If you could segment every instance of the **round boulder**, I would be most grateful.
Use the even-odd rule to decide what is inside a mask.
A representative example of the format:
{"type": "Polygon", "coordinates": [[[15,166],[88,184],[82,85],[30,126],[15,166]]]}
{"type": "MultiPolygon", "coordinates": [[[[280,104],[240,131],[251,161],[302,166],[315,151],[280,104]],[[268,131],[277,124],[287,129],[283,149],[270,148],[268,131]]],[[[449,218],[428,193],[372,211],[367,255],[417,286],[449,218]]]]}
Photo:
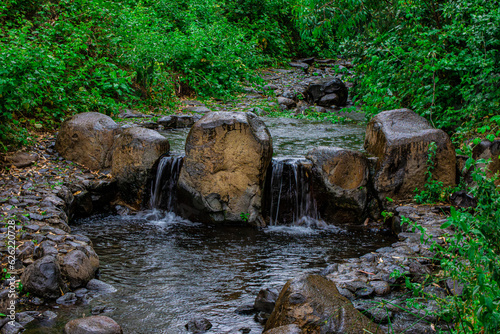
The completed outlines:
{"type": "Polygon", "coordinates": [[[186,140],[186,153],[178,184],[179,213],[186,218],[207,222],[236,222],[247,221],[256,225],[264,225],[261,213],[261,199],[266,171],[272,156],[272,141],[268,130],[263,122],[253,113],[233,112],[213,112],[206,115],[194,124],[186,140]]]}
{"type": "Polygon", "coordinates": [[[61,291],[66,291],[66,286],[62,279],[60,267],[55,257],[50,255],[48,255],[39,259],[25,269],[21,277],[21,281],[26,291],[41,297],[51,299],[55,299],[61,296],[61,291]]]}
{"type": "Polygon", "coordinates": [[[88,317],[82,318],[72,320],[65,325],[64,332],[66,334],[122,334],[123,332],[119,324],[112,319],[108,317],[104,316],[92,316],[88,317]]]}
{"type": "Polygon", "coordinates": [[[98,269],[98,257],[97,260],[97,267],[85,253],[80,250],[73,250],[63,257],[60,262],[62,274],[69,282],[72,290],[86,285],[90,280],[94,278],[96,270],[98,269]]]}
{"type": "Polygon", "coordinates": [[[153,130],[139,127],[126,128],[117,138],[113,149],[112,172],[113,176],[117,179],[119,195],[125,202],[137,208],[141,207],[146,182],[155,163],[162,154],[168,154],[170,146],[168,140],[157,132],[153,130]]]}
{"type": "Polygon", "coordinates": [[[434,129],[427,120],[408,109],[397,109],[383,112],[375,116],[368,124],[364,146],[368,153],[378,158],[373,182],[375,190],[382,201],[387,197],[396,200],[405,200],[412,199],[415,195],[415,189],[423,190],[427,179],[427,164],[430,142],[436,142],[437,150],[435,158],[435,168],[432,172],[433,179],[442,182],[444,187],[455,184],[456,174],[456,159],[455,150],[447,134],[443,130],[434,129]]]}
{"type": "Polygon", "coordinates": [[[341,148],[329,147],[318,147],[309,151],[306,158],[313,162],[312,172],[314,187],[318,193],[317,198],[318,209],[322,216],[335,223],[362,223],[367,216],[369,165],[367,158],[362,154],[358,152],[341,148]]]}
{"type": "Polygon", "coordinates": [[[121,128],[108,116],[95,112],[88,112],[75,115],[63,122],[57,136],[55,148],[64,158],[81,164],[91,169],[99,169],[111,167],[111,156],[112,148],[115,137],[121,132],[121,128]]]}
{"type": "Polygon", "coordinates": [[[300,327],[303,333],[344,333],[357,334],[372,333],[381,334],[382,332],[378,326],[372,322],[365,316],[355,309],[351,302],[340,294],[333,282],[319,275],[303,275],[288,281],[281,291],[275,307],[270,317],[265,326],[264,332],[283,326],[294,324],[300,327]]]}

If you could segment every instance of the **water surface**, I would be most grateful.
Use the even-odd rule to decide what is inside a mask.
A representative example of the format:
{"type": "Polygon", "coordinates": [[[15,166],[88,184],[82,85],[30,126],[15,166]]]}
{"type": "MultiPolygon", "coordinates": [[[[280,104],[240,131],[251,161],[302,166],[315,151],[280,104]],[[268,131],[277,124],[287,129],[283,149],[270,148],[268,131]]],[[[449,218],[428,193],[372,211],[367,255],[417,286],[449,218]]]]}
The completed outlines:
{"type": "Polygon", "coordinates": [[[202,317],[209,319],[213,326],[211,333],[225,333],[245,327],[250,328],[252,333],[261,333],[262,327],[252,317],[239,315],[234,312],[238,306],[252,304],[259,290],[268,287],[281,288],[287,280],[305,272],[318,272],[329,264],[347,258],[356,257],[391,243],[387,237],[358,228],[342,229],[333,227],[325,230],[315,230],[304,227],[292,227],[278,226],[262,230],[241,226],[212,226],[193,223],[170,214],[145,213],[136,216],[122,217],[96,217],[80,221],[72,232],[87,235],[94,243],[94,248],[100,257],[101,279],[114,285],[118,292],[92,300],[91,306],[106,305],[115,309],[110,316],[122,325],[125,333],[186,333],[184,326],[191,318],[202,317]]]}

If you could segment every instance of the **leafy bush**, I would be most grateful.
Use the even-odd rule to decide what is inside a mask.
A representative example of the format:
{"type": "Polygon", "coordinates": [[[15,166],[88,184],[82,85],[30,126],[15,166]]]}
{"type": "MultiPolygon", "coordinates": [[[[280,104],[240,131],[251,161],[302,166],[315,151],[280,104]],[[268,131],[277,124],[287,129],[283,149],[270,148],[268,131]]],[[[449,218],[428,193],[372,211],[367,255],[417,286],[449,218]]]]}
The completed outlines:
{"type": "Polygon", "coordinates": [[[466,0],[458,2],[450,0],[425,0],[420,2],[399,0],[388,3],[372,0],[341,0],[332,2],[325,0],[303,0],[296,10],[296,18],[303,38],[323,39],[333,41],[330,46],[337,51],[349,52],[356,57],[358,80],[355,92],[370,117],[383,110],[405,107],[413,109],[439,127],[449,131],[469,131],[478,126],[490,123],[490,118],[498,113],[500,102],[500,9],[497,1],[466,0]]]}

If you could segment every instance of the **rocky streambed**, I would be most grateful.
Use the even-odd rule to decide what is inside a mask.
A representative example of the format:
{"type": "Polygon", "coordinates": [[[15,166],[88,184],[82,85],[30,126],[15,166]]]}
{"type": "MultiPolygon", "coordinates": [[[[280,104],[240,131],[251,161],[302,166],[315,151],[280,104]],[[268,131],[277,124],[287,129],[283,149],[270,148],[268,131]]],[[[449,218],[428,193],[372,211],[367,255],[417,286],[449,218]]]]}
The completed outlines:
{"type": "MultiPolygon", "coordinates": [[[[301,198],[315,203],[317,231],[303,226],[267,228],[263,231],[241,227],[249,222],[262,227],[272,223],[265,210],[266,194],[266,177],[270,177],[273,149],[270,130],[254,114],[214,112],[202,118],[197,113],[232,110],[252,111],[260,115],[280,110],[301,115],[312,107],[318,112],[343,113],[337,104],[350,103],[341,85],[327,76],[336,74],[342,65],[325,62],[316,69],[304,63],[294,65],[298,70],[274,70],[263,74],[268,85],[249,89],[240,102],[230,104],[185,102],[185,113],[161,118],[149,117],[128,111],[120,116],[127,121],[118,124],[106,116],[93,113],[78,115],[64,123],[57,139],[51,135],[41,138],[28,154],[17,154],[6,157],[8,164],[2,175],[0,201],[5,226],[2,230],[3,289],[0,293],[1,308],[7,315],[13,299],[17,303],[15,321],[5,317],[0,323],[2,333],[19,333],[26,327],[33,333],[48,325],[59,323],[85,315],[106,313],[122,322],[126,331],[137,333],[176,332],[190,331],[237,332],[245,333],[265,330],[269,333],[297,333],[305,330],[320,331],[327,325],[330,332],[358,332],[362,330],[425,333],[447,326],[426,312],[439,306],[429,303],[428,310],[416,310],[405,304],[405,288],[392,274],[396,270],[408,273],[416,281],[434,272],[428,247],[419,243],[419,235],[398,224],[400,214],[422,223],[436,239],[446,232],[438,228],[445,216],[437,209],[394,205],[412,199],[414,186],[421,187],[425,180],[428,145],[433,140],[438,146],[436,176],[448,184],[454,184],[457,162],[448,137],[409,110],[397,110],[383,113],[370,122],[364,148],[370,156],[350,150],[362,148],[356,127],[337,128],[310,122],[302,139],[299,131],[284,131],[284,136],[275,135],[276,148],[293,151],[293,144],[301,138],[299,158],[305,155],[310,159],[292,168],[308,179],[299,196],[288,196],[300,188],[296,176],[287,195],[291,201],[301,198]],[[150,201],[149,185],[154,178],[159,161],[192,125],[188,140],[187,163],[181,170],[180,216],[151,213],[149,217],[131,215],[150,201]],[[69,221],[101,212],[119,214],[114,218],[97,217],[82,223],[71,232],[69,221]],[[382,210],[394,212],[391,226],[377,224],[382,210]],[[328,322],[337,307],[347,311],[345,320],[328,322]],[[207,305],[193,311],[196,296],[208,291],[204,298],[207,305]],[[325,131],[325,142],[307,136],[312,130],[325,131]],[[102,270],[102,278],[116,285],[119,291],[96,278],[102,270]],[[337,226],[349,217],[356,227],[337,226]],[[339,149],[342,137],[354,145],[339,149]],[[396,240],[386,235],[389,227],[398,234],[396,240]],[[192,216],[192,221],[204,221],[209,225],[199,225],[185,219],[192,216]],[[319,288],[328,298],[309,292],[319,288]],[[336,131],[351,131],[350,135],[335,136],[336,131]],[[17,300],[9,294],[15,290],[23,297],[17,300]],[[238,157],[244,157],[245,169],[237,164],[238,157]],[[280,295],[280,286],[293,276],[280,295]],[[207,283],[197,290],[199,279],[207,283]],[[125,302],[140,306],[124,307],[125,302]],[[298,276],[302,274],[321,274],[317,276],[298,276]],[[127,322],[144,324],[141,328],[127,322]],[[151,331],[145,327],[155,322],[151,331]],[[320,215],[325,221],[318,225],[320,215]]],[[[122,330],[111,318],[98,316],[74,320],[65,327],[70,334],[85,326],[118,334],[122,330]]],[[[457,292],[444,286],[429,288],[428,293],[443,295],[457,292]]]]}

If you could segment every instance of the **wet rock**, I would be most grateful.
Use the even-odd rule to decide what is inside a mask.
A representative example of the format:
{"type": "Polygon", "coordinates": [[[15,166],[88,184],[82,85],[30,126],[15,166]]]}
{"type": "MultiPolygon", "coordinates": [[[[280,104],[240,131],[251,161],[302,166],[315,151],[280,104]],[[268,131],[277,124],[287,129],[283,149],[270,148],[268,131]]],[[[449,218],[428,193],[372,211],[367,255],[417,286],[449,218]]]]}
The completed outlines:
{"type": "Polygon", "coordinates": [[[189,332],[197,334],[198,333],[203,333],[209,330],[212,326],[212,325],[209,320],[208,320],[204,318],[200,318],[198,319],[194,319],[189,321],[185,326],[188,331],[189,332]]]}
{"type": "Polygon", "coordinates": [[[120,127],[108,116],[95,112],[79,113],[64,121],[59,131],[56,141],[55,147],[58,152],[66,159],[82,164],[91,169],[99,169],[106,168],[111,166],[111,151],[115,138],[121,131],[120,127]]]}
{"type": "Polygon", "coordinates": [[[270,316],[270,314],[265,312],[261,312],[263,311],[256,313],[254,316],[254,321],[263,325],[265,325],[268,320],[270,316]]]}
{"type": "Polygon", "coordinates": [[[38,312],[34,311],[35,312],[31,312],[27,311],[29,312],[21,312],[16,314],[16,320],[20,325],[24,327],[25,326],[29,323],[30,323],[36,320],[35,319],[34,316],[38,315],[38,312]]]}
{"type": "Polygon", "coordinates": [[[314,188],[316,189],[318,210],[324,218],[335,223],[363,223],[367,216],[369,168],[368,160],[361,153],[354,151],[345,149],[328,147],[319,147],[309,151],[306,158],[313,162],[312,172],[314,188]]]}
{"type": "Polygon", "coordinates": [[[264,332],[264,334],[301,334],[302,332],[299,326],[295,324],[289,324],[291,325],[287,325],[274,328],[264,332]]]}
{"type": "Polygon", "coordinates": [[[91,313],[93,315],[97,315],[105,313],[107,313],[111,312],[115,310],[116,309],[111,307],[105,306],[97,306],[92,308],[91,313]]]}
{"type": "Polygon", "coordinates": [[[326,276],[338,270],[338,265],[339,264],[335,263],[330,265],[329,266],[321,271],[320,275],[325,276],[326,276]]]}
{"type": "Polygon", "coordinates": [[[456,161],[454,148],[447,134],[441,130],[434,129],[427,120],[408,109],[400,109],[381,112],[368,123],[364,147],[368,152],[378,158],[374,180],[375,190],[381,199],[388,197],[396,200],[413,199],[415,188],[423,189],[427,179],[426,175],[429,144],[434,141],[437,145],[437,150],[433,175],[434,179],[443,183],[444,187],[454,184],[456,171],[455,167],[456,161]]]}
{"type": "Polygon", "coordinates": [[[113,150],[112,175],[118,180],[118,188],[121,198],[129,204],[139,208],[142,203],[143,192],[149,175],[154,164],[162,154],[167,154],[169,151],[169,144],[168,140],[156,131],[142,128],[127,128],[116,140],[113,150]]]}
{"type": "Polygon", "coordinates": [[[271,137],[264,123],[254,113],[224,112],[214,112],[204,116],[201,120],[194,124],[186,140],[186,152],[178,183],[178,198],[180,214],[186,218],[204,222],[239,222],[243,221],[242,213],[248,213],[248,222],[258,225],[264,225],[261,213],[261,198],[266,170],[271,160],[272,154],[271,137]]]}
{"type": "Polygon", "coordinates": [[[66,294],[60,297],[56,300],[56,303],[60,305],[69,305],[74,304],[77,300],[75,293],[66,293],[66,294]]]}
{"type": "Polygon", "coordinates": [[[0,334],[16,334],[20,333],[24,331],[24,328],[20,323],[16,322],[12,322],[8,321],[4,326],[3,325],[0,331],[0,334]]]}
{"type": "Polygon", "coordinates": [[[201,119],[201,115],[169,115],[171,116],[166,116],[158,120],[158,123],[164,127],[165,129],[174,128],[184,128],[191,127],[194,123],[200,119],[201,119]]]}
{"type": "Polygon", "coordinates": [[[92,316],[88,317],[72,320],[65,325],[64,332],[66,334],[122,334],[123,332],[120,326],[112,319],[108,317],[104,316],[92,316]]]}
{"type": "Polygon", "coordinates": [[[100,293],[101,294],[112,293],[117,291],[117,289],[111,285],[97,279],[91,279],[88,283],[86,287],[88,290],[100,293]]]}
{"type": "Polygon", "coordinates": [[[89,257],[79,250],[71,250],[68,254],[64,256],[60,262],[61,270],[63,275],[68,281],[72,290],[86,285],[90,280],[94,278],[96,270],[98,269],[98,258],[96,263],[90,260],[89,257]]]}
{"type": "Polygon", "coordinates": [[[242,315],[250,315],[256,313],[257,311],[254,307],[253,305],[243,305],[236,308],[235,313],[242,315]]]}
{"type": "Polygon", "coordinates": [[[348,92],[347,88],[343,82],[337,78],[329,77],[315,80],[310,83],[309,84],[304,94],[308,103],[313,104],[317,104],[321,106],[328,107],[332,105],[340,106],[344,106],[346,104],[348,96],[348,92]]]}
{"type": "Polygon", "coordinates": [[[5,160],[11,165],[13,165],[18,168],[22,168],[27,167],[31,165],[38,160],[39,156],[37,154],[33,153],[22,152],[18,152],[13,154],[5,156],[5,160]]]}
{"type": "Polygon", "coordinates": [[[355,309],[349,300],[340,295],[334,283],[319,275],[303,275],[299,277],[288,281],[281,292],[273,312],[265,327],[265,331],[285,325],[296,324],[304,331],[307,327],[307,332],[312,333],[365,333],[369,331],[373,333],[383,333],[378,327],[355,309]],[[305,298],[304,303],[298,304],[292,304],[289,300],[290,296],[297,293],[302,294],[305,298]]]}
{"type": "MultiPolygon", "coordinates": [[[[38,247],[35,248],[34,252],[34,256],[36,259],[41,258],[47,256],[57,256],[58,252],[56,248],[56,243],[52,241],[48,240],[45,240],[40,243],[38,247]]],[[[38,241],[40,242],[40,236],[38,241]]]]}
{"type": "Polygon", "coordinates": [[[46,311],[42,313],[42,316],[41,320],[43,320],[45,322],[50,322],[55,321],[56,317],[57,319],[57,314],[51,311],[46,311]]]}
{"type": "Polygon", "coordinates": [[[50,255],[43,257],[27,267],[21,277],[21,281],[26,291],[41,297],[51,299],[55,299],[61,296],[61,291],[66,291],[66,286],[62,279],[60,267],[55,257],[50,255]]]}
{"type": "Polygon", "coordinates": [[[275,289],[271,289],[267,288],[269,289],[264,289],[260,290],[255,300],[254,305],[254,309],[258,311],[266,312],[267,313],[271,313],[275,305],[279,292],[275,289]]]}

